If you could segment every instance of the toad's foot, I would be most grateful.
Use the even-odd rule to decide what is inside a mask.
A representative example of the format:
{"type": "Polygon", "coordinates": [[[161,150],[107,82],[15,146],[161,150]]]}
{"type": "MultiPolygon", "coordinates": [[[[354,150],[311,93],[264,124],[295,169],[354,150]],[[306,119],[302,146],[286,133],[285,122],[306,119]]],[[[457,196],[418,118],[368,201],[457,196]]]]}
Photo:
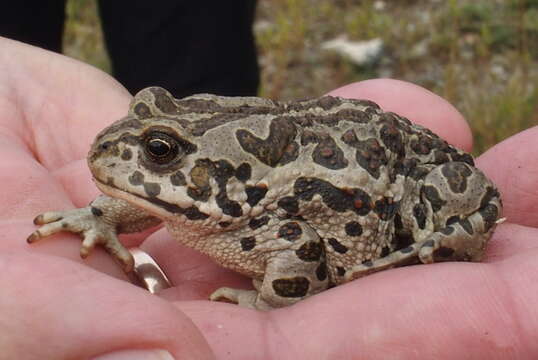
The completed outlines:
{"type": "Polygon", "coordinates": [[[80,251],[80,256],[85,259],[97,244],[102,245],[113,258],[117,259],[122,266],[125,272],[129,272],[133,269],[134,261],[132,256],[126,248],[119,242],[115,225],[107,223],[102,217],[102,213],[91,206],[84,208],[54,212],[46,212],[37,216],[34,220],[34,224],[42,226],[27,238],[28,243],[33,243],[43,238],[59,232],[66,231],[78,234],[82,237],[83,241],[80,251]]]}
{"type": "Polygon", "coordinates": [[[221,287],[214,292],[210,295],[209,299],[213,301],[227,302],[240,305],[240,306],[254,309],[263,310],[269,310],[273,308],[273,307],[266,303],[266,302],[259,298],[257,290],[249,290],[237,289],[226,287],[221,287]]]}

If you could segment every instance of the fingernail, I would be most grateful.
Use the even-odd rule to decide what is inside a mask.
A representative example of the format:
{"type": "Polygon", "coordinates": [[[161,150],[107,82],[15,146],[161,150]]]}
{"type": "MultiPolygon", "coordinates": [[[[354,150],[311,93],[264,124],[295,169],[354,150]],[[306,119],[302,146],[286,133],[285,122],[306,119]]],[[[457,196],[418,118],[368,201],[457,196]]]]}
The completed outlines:
{"type": "Polygon", "coordinates": [[[152,349],[148,350],[127,350],[110,353],[106,354],[93,358],[93,360],[175,360],[172,356],[168,351],[159,349],[152,349]]]}

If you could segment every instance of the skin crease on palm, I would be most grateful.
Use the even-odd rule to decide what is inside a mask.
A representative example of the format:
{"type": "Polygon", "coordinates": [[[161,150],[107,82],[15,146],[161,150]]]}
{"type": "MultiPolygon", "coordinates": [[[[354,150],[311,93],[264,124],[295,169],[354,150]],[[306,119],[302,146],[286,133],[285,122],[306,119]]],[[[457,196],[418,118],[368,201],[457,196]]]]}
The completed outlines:
{"type": "MultiPolygon", "coordinates": [[[[134,349],[165,349],[178,359],[538,359],[538,195],[537,128],[529,129],[495,146],[477,160],[477,164],[498,186],[504,201],[506,222],[499,226],[489,245],[484,263],[445,263],[407,267],[381,272],[329,290],[290,307],[268,312],[259,312],[228,304],[205,301],[212,291],[221,286],[248,287],[248,280],[218,266],[205,257],[176,243],[163,229],[154,232],[141,244],[143,236],[130,236],[124,240],[129,246],[138,245],[156,259],[175,286],[155,296],[128,283],[120,269],[102,249],[96,249],[86,261],[79,258],[80,239],[71,234],[60,234],[30,246],[24,239],[35,229],[31,219],[43,211],[84,206],[98,194],[86,165],[85,156],[95,133],[127,112],[130,95],[108,75],[76,61],[13,41],[0,38],[0,174],[2,187],[0,249],[0,359],[70,359],[89,358],[119,350],[134,349]]],[[[335,90],[330,94],[374,100],[387,110],[396,112],[428,127],[454,145],[470,151],[472,140],[468,125],[455,109],[436,95],[411,84],[393,80],[372,80],[354,84],[335,90]]]]}

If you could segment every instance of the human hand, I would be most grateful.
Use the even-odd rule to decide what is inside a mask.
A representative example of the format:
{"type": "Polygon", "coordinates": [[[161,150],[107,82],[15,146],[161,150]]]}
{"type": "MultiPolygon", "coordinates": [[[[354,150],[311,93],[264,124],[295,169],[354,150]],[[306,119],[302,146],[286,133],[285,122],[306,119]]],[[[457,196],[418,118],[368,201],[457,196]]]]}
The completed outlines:
{"type": "Polygon", "coordinates": [[[98,194],[84,160],[95,134],[112,121],[125,115],[130,99],[128,92],[106,74],[74,60],[9,40],[0,38],[0,179],[2,185],[0,211],[0,359],[86,359],[100,356],[104,359],[117,359],[103,355],[118,351],[119,359],[168,359],[163,353],[150,350],[165,349],[177,359],[210,359],[215,358],[203,336],[188,317],[173,304],[128,283],[120,269],[103,250],[97,250],[82,264],[79,255],[80,239],[69,234],[58,234],[52,239],[31,245],[25,244],[24,237],[33,231],[32,218],[44,210],[61,209],[85,205],[98,194]],[[147,350],[135,354],[126,350],[147,350]]]}
{"type": "MultiPolygon", "coordinates": [[[[532,186],[538,176],[537,165],[530,160],[537,146],[533,142],[537,129],[531,129],[500,144],[478,159],[477,164],[498,186],[503,196],[508,223],[501,225],[491,241],[485,264],[447,263],[408,267],[377,273],[312,297],[294,306],[264,313],[227,304],[204,301],[219,286],[244,287],[249,285],[245,279],[212,263],[208,258],[178,244],[164,231],[155,232],[140,246],[160,264],[175,286],[155,296],[127,283],[118,266],[99,248],[82,264],[77,252],[81,242],[71,234],[60,234],[31,246],[23,241],[34,229],[30,219],[44,211],[85,205],[97,194],[84,159],[91,140],[100,129],[125,114],[130,97],[120,86],[105,75],[80,63],[8,40],[0,40],[0,176],[3,192],[0,215],[2,219],[0,267],[0,317],[0,347],[7,358],[86,358],[124,349],[166,349],[176,358],[212,358],[210,346],[217,358],[244,359],[276,359],[299,358],[329,359],[424,358],[531,358],[538,354],[536,343],[538,286],[537,245],[536,189],[532,186]]],[[[454,145],[469,150],[471,143],[470,133],[462,117],[442,99],[416,86],[396,81],[376,80],[356,84],[336,90],[333,94],[374,100],[387,110],[394,111],[429,127],[454,145]]],[[[131,245],[138,245],[141,238],[128,239],[131,245]]]]}

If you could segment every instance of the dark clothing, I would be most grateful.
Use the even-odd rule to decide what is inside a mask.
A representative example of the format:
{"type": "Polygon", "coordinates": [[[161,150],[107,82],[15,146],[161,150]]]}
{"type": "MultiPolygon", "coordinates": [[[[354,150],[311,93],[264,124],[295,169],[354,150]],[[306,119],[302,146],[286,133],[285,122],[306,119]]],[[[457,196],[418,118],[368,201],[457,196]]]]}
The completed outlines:
{"type": "MultiPolygon", "coordinates": [[[[102,0],[99,4],[102,26],[115,77],[133,94],[145,87],[153,85],[162,86],[178,97],[205,92],[223,95],[256,95],[259,82],[259,72],[252,28],[257,0],[205,1],[160,0],[156,2],[140,1],[102,0]]],[[[61,51],[61,41],[65,16],[65,1],[20,0],[5,7],[0,13],[0,35],[59,52],[61,51]]]]}

